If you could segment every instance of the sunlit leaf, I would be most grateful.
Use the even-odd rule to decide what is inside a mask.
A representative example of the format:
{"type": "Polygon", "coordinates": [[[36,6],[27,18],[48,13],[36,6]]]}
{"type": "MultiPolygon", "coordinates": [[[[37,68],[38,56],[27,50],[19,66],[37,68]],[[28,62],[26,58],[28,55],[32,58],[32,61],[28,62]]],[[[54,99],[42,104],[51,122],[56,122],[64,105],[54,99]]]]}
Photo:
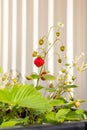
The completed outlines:
{"type": "Polygon", "coordinates": [[[41,77],[37,74],[35,72],[34,74],[33,72],[30,76],[31,79],[37,79],[41,77]]]}
{"type": "Polygon", "coordinates": [[[63,108],[72,108],[74,105],[75,101],[71,101],[62,105],[63,108]]]}
{"type": "Polygon", "coordinates": [[[51,105],[54,106],[59,106],[65,103],[66,101],[62,98],[58,98],[60,99],[57,99],[50,101],[51,105]]]}
{"type": "Polygon", "coordinates": [[[61,109],[57,112],[56,117],[56,118],[60,118],[67,114],[70,110],[71,109],[61,109]]]}
{"type": "Polygon", "coordinates": [[[3,122],[0,126],[0,128],[7,127],[15,126],[18,122],[19,121],[13,120],[8,120],[10,121],[3,122]]]}
{"type": "Polygon", "coordinates": [[[46,114],[46,118],[47,122],[52,122],[50,123],[56,122],[56,118],[54,117],[56,117],[56,113],[54,112],[50,112],[46,114]]]}
{"type": "Polygon", "coordinates": [[[57,121],[62,123],[64,121],[67,114],[70,110],[71,109],[61,109],[57,112],[56,117],[56,119],[57,121]]]}
{"type": "Polygon", "coordinates": [[[45,75],[44,73],[43,78],[46,80],[55,80],[56,79],[55,76],[51,75],[45,75]]]}
{"type": "Polygon", "coordinates": [[[40,92],[35,88],[31,85],[26,84],[26,85],[21,84],[18,84],[14,85],[14,87],[10,89],[7,88],[0,90],[0,101],[4,103],[7,103],[12,106],[16,106],[17,105],[23,107],[31,108],[36,110],[37,111],[43,112],[52,110],[52,107],[47,99],[42,96],[41,92],[40,92]]]}
{"type": "Polygon", "coordinates": [[[44,88],[44,87],[40,85],[35,88],[38,90],[40,90],[44,88]]]}
{"type": "Polygon", "coordinates": [[[75,111],[71,110],[71,112],[70,110],[68,114],[67,112],[66,120],[73,120],[73,121],[77,120],[81,120],[82,118],[82,114],[78,113],[75,111]]]}

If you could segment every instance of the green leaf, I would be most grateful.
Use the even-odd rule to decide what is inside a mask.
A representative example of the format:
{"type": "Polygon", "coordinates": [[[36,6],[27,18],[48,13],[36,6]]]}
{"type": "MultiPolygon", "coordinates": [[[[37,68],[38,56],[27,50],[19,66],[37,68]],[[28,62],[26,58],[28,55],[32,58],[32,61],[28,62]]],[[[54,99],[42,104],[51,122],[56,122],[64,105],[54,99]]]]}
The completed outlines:
{"type": "Polygon", "coordinates": [[[37,74],[35,72],[34,74],[33,72],[30,76],[31,79],[37,79],[41,77],[37,74]]]}
{"type": "Polygon", "coordinates": [[[43,78],[46,80],[55,80],[56,79],[55,76],[51,75],[45,75],[44,73],[43,78]]]}
{"type": "Polygon", "coordinates": [[[61,109],[57,112],[56,117],[56,118],[60,118],[65,116],[70,110],[71,109],[61,109]]]}
{"type": "Polygon", "coordinates": [[[83,120],[84,119],[87,119],[87,114],[84,110],[80,109],[78,109],[77,108],[76,113],[82,115],[83,120]]]}
{"type": "Polygon", "coordinates": [[[66,102],[64,98],[60,98],[50,101],[50,104],[53,106],[59,106],[65,103],[66,102]]]}
{"type": "Polygon", "coordinates": [[[66,119],[64,120],[71,120],[72,121],[79,120],[83,119],[81,114],[80,114],[75,111],[71,110],[71,112],[70,110],[68,114],[67,112],[66,119]]]}
{"type": "Polygon", "coordinates": [[[9,121],[3,122],[0,126],[0,128],[7,127],[8,127],[14,126],[19,122],[15,120],[11,120],[9,121]]]}
{"type": "Polygon", "coordinates": [[[61,109],[57,112],[56,117],[56,119],[57,121],[62,123],[64,121],[67,114],[70,110],[71,109],[61,109]]]}
{"type": "Polygon", "coordinates": [[[52,108],[50,104],[49,104],[47,100],[39,95],[33,95],[29,96],[28,98],[26,98],[20,102],[19,101],[19,106],[31,108],[35,109],[37,111],[44,112],[53,110],[52,109],[52,108]]]}
{"type": "Polygon", "coordinates": [[[35,88],[38,90],[40,90],[44,88],[44,87],[40,85],[35,88]]]}
{"type": "Polygon", "coordinates": [[[11,99],[11,96],[9,90],[6,88],[2,89],[0,89],[0,102],[7,103],[9,103],[11,99]]]}
{"type": "Polygon", "coordinates": [[[67,88],[65,89],[70,88],[75,88],[79,86],[73,85],[64,85],[63,88],[67,88]]]}
{"type": "Polygon", "coordinates": [[[3,117],[0,117],[0,125],[1,125],[3,121],[3,117]]]}
{"type": "Polygon", "coordinates": [[[12,106],[16,106],[16,105],[18,106],[30,108],[34,109],[36,111],[42,112],[51,111],[52,109],[52,107],[48,100],[43,97],[41,93],[42,92],[40,92],[35,88],[31,85],[16,84],[13,88],[9,88],[9,89],[6,88],[2,90],[0,88],[0,101],[4,103],[7,103],[12,106]]]}
{"type": "Polygon", "coordinates": [[[83,114],[84,112],[85,111],[81,109],[77,109],[75,112],[78,114],[83,114]]]}
{"type": "Polygon", "coordinates": [[[50,112],[46,114],[46,118],[47,122],[51,122],[52,123],[56,122],[56,118],[54,117],[56,117],[56,113],[54,112],[50,112]]]}
{"type": "Polygon", "coordinates": [[[72,108],[74,105],[75,101],[71,101],[62,105],[63,108],[72,108]]]}

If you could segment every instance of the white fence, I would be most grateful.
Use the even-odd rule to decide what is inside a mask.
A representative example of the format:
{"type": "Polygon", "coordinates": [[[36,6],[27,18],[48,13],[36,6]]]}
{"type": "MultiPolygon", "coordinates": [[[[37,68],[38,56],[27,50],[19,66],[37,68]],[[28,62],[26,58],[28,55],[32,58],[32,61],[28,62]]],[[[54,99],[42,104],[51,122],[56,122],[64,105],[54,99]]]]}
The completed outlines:
{"type": "MultiPolygon", "coordinates": [[[[64,25],[63,38],[62,38],[67,47],[67,55],[70,61],[76,55],[80,55],[81,52],[85,52],[87,56],[87,35],[86,37],[87,31],[87,12],[87,0],[0,0],[0,65],[3,69],[4,72],[11,69],[16,70],[22,74],[23,75],[30,73],[35,70],[34,65],[33,67],[32,51],[37,48],[38,44],[38,39],[45,34],[47,34],[49,27],[53,25],[57,24],[58,20],[65,24],[64,25]]],[[[78,83],[80,87],[78,88],[79,92],[75,94],[82,98],[87,98],[86,95],[87,88],[86,83],[86,74],[83,73],[80,79],[79,77],[77,83],[78,83]]],[[[56,72],[56,68],[55,59],[53,55],[50,59],[48,64],[51,68],[52,72],[56,72]],[[50,65],[51,62],[51,67],[50,65]]],[[[85,61],[87,61],[87,57],[86,55],[85,61]]],[[[56,47],[55,49],[51,51],[56,51],[56,47]]],[[[87,109],[86,104],[84,107],[87,109]]]]}

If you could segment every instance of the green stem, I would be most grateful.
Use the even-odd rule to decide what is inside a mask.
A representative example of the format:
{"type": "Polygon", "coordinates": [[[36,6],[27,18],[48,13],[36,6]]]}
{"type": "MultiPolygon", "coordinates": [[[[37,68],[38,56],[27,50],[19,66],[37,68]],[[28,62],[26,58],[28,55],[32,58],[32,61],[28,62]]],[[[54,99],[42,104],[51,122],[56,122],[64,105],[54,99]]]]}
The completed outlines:
{"type": "MultiPolygon", "coordinates": [[[[43,69],[44,65],[43,65],[40,70],[39,75],[40,76],[43,69]]],[[[37,79],[36,86],[37,87],[39,83],[40,77],[37,79]]],[[[45,52],[44,59],[45,61],[46,55],[46,54],[45,52]]]]}
{"type": "MultiPolygon", "coordinates": [[[[61,39],[57,38],[59,39],[56,38],[53,43],[49,48],[46,53],[45,51],[44,54],[44,60],[45,60],[47,55],[50,50],[55,44],[58,40],[62,42],[61,39]]],[[[53,28],[53,25],[50,29],[46,38],[46,42],[47,42],[52,28],[53,28]]],[[[38,79],[37,78],[36,86],[37,87],[39,83],[40,77],[38,79]]],[[[43,65],[40,70],[39,75],[40,76],[42,71],[43,67],[43,65]]]]}
{"type": "Polygon", "coordinates": [[[50,50],[54,45],[58,39],[56,39],[47,51],[46,53],[47,55],[50,50]]]}
{"type": "MultiPolygon", "coordinates": [[[[39,83],[40,77],[37,79],[36,86],[37,87],[39,83]]],[[[39,77],[42,71],[43,67],[43,66],[42,66],[40,70],[39,77]]]]}
{"type": "MultiPolygon", "coordinates": [[[[52,47],[53,47],[57,40],[61,40],[60,39],[56,39],[47,51],[48,52],[45,52],[44,56],[44,60],[45,60],[48,53],[52,47]]],[[[38,86],[40,78],[38,78],[36,84],[36,88],[38,86]]],[[[43,67],[42,65],[39,75],[40,77],[43,67]]]]}

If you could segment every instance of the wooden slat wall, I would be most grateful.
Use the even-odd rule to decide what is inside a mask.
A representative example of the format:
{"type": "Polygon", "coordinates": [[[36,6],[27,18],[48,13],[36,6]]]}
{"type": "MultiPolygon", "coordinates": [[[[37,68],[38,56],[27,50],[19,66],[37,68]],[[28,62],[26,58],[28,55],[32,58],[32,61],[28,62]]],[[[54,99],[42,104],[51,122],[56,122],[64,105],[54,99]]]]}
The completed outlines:
{"type": "MultiPolygon", "coordinates": [[[[23,9],[22,2],[24,0],[0,0],[0,65],[6,72],[6,70],[15,69],[19,72],[21,73],[23,68],[22,67],[22,23],[22,7],[23,9]],[[4,1],[8,1],[8,44],[8,53],[9,54],[5,55],[8,59],[8,63],[4,65],[3,64],[3,60],[4,48],[3,40],[4,36],[3,31],[4,24],[5,22],[7,24],[7,20],[6,22],[3,21],[3,5],[4,1]],[[15,49],[13,43],[12,38],[13,26],[15,25],[12,25],[14,17],[13,14],[13,1],[16,1],[17,5],[17,11],[16,9],[17,15],[16,20],[17,18],[16,24],[17,22],[16,31],[16,43],[15,42],[16,46],[16,61],[14,66],[12,66],[12,61],[14,61],[14,59],[12,59],[12,54],[14,49],[15,49]],[[6,68],[3,68],[3,66],[6,66],[6,68]],[[12,49],[13,46],[13,51],[12,49]]],[[[25,50],[26,55],[26,59],[24,59],[25,71],[23,74],[27,74],[32,72],[33,70],[33,65],[32,54],[31,56],[34,46],[34,31],[33,33],[34,27],[34,19],[33,15],[34,11],[34,6],[33,6],[35,1],[38,1],[38,34],[35,34],[38,38],[47,33],[48,29],[49,17],[48,10],[49,2],[51,2],[51,0],[25,0],[26,2],[26,46],[26,52],[25,50]]],[[[72,48],[74,51],[74,56],[80,54],[80,52],[85,52],[87,56],[87,53],[87,29],[87,5],[87,0],[73,0],[73,31],[74,29],[73,38],[73,44],[74,48],[72,48]]],[[[54,24],[57,24],[58,21],[60,21],[64,23],[63,40],[65,45],[67,41],[67,1],[69,0],[53,0],[54,4],[53,3],[54,8],[53,13],[54,14],[53,19],[54,24]]],[[[79,89],[78,93],[75,93],[77,97],[78,94],[81,98],[83,98],[87,99],[86,93],[87,91],[87,85],[86,87],[87,82],[86,77],[87,77],[87,73],[83,73],[81,77],[77,81],[80,87],[77,89],[79,89]]],[[[58,69],[56,67],[56,60],[54,57],[54,64],[53,64],[54,71],[55,73],[58,69]]],[[[87,105],[82,106],[86,109],[87,109],[87,105]]],[[[87,57],[86,55],[85,61],[87,62],[87,57]]],[[[56,49],[58,48],[54,48],[54,51],[58,50],[56,49]]]]}

